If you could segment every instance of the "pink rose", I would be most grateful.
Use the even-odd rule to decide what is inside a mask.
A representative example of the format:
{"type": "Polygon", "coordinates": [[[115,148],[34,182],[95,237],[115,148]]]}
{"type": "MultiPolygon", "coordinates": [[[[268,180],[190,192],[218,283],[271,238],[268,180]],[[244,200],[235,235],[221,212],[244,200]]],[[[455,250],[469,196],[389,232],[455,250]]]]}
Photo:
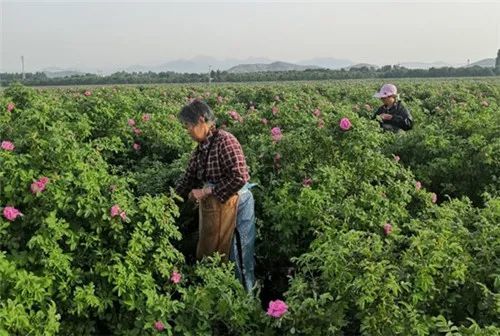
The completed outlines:
{"type": "Polygon", "coordinates": [[[417,192],[418,191],[421,190],[422,186],[421,182],[419,181],[418,180],[415,184],[415,188],[417,192]]]}
{"type": "Polygon", "coordinates": [[[18,217],[23,215],[19,210],[15,208],[10,206],[6,206],[3,210],[3,215],[7,220],[12,221],[13,221],[18,217]]]}
{"type": "Polygon", "coordinates": [[[275,318],[279,318],[285,314],[288,310],[288,307],[286,303],[281,300],[276,300],[274,301],[270,301],[268,306],[267,315],[275,318]]]}
{"type": "Polygon", "coordinates": [[[11,102],[7,104],[7,111],[10,112],[15,108],[15,104],[12,102],[11,102]]]}
{"type": "Polygon", "coordinates": [[[309,187],[311,186],[313,181],[312,180],[311,178],[304,178],[303,182],[302,183],[303,186],[305,187],[309,187]]]}
{"type": "Polygon", "coordinates": [[[279,111],[279,109],[277,106],[273,106],[272,109],[272,113],[275,117],[278,113],[279,111]]]}
{"type": "Polygon", "coordinates": [[[392,225],[389,223],[385,223],[383,229],[384,229],[384,233],[386,236],[390,234],[392,231],[392,225]]]}
{"type": "Polygon", "coordinates": [[[134,143],[133,145],[133,149],[137,151],[139,151],[141,149],[141,145],[138,143],[134,143]]]}
{"type": "Polygon", "coordinates": [[[136,124],[134,119],[128,119],[128,122],[127,122],[129,126],[135,126],[135,124],[136,124]]]}
{"type": "Polygon", "coordinates": [[[316,117],[320,117],[321,113],[320,109],[318,108],[317,108],[313,111],[313,115],[316,117]]]}
{"type": "Polygon", "coordinates": [[[282,134],[281,129],[279,127],[275,127],[271,129],[271,135],[274,141],[277,142],[281,140],[283,135],[282,134]]]}
{"type": "Polygon", "coordinates": [[[13,151],[15,148],[14,144],[12,142],[8,141],[2,141],[1,145],[1,149],[8,151],[13,151]]]}
{"type": "Polygon", "coordinates": [[[162,332],[165,328],[164,324],[160,321],[156,321],[154,324],[154,328],[158,331],[162,332]]]}
{"type": "Polygon", "coordinates": [[[400,157],[398,155],[394,155],[394,159],[397,163],[398,162],[400,161],[400,157]]]}
{"type": "Polygon", "coordinates": [[[142,120],[145,122],[149,121],[151,118],[151,114],[143,114],[142,116],[142,120]]]}
{"type": "Polygon", "coordinates": [[[119,206],[119,205],[116,204],[112,206],[110,210],[111,217],[115,217],[119,215],[120,215],[121,210],[119,206]]]}
{"type": "Polygon", "coordinates": [[[31,184],[31,188],[30,188],[32,193],[35,194],[45,191],[46,183],[48,183],[48,178],[46,177],[42,177],[42,178],[31,184]]]}
{"type": "Polygon", "coordinates": [[[317,123],[317,127],[321,129],[322,128],[323,128],[325,124],[323,119],[319,119],[317,123]]]}
{"type": "Polygon", "coordinates": [[[138,135],[142,134],[142,130],[138,129],[140,128],[133,127],[133,132],[137,135],[138,135]]]}
{"type": "Polygon", "coordinates": [[[88,90],[84,92],[84,95],[88,97],[89,96],[91,96],[91,91],[88,90]]]}
{"type": "Polygon", "coordinates": [[[340,128],[344,131],[346,131],[350,129],[352,125],[349,119],[345,117],[341,119],[339,124],[340,128]]]}
{"type": "Polygon", "coordinates": [[[125,210],[124,212],[123,210],[121,213],[120,211],[120,215],[119,213],[121,219],[124,220],[126,220],[127,219],[126,214],[125,210]]]}
{"type": "Polygon", "coordinates": [[[177,284],[180,282],[182,277],[181,274],[176,271],[175,270],[172,274],[170,279],[172,283],[177,284]]]}
{"type": "Polygon", "coordinates": [[[229,116],[234,120],[240,122],[244,121],[243,120],[243,118],[238,114],[239,113],[233,110],[232,110],[228,112],[229,116]]]}
{"type": "Polygon", "coordinates": [[[431,199],[432,203],[436,203],[437,201],[437,195],[434,193],[431,194],[431,199]]]}

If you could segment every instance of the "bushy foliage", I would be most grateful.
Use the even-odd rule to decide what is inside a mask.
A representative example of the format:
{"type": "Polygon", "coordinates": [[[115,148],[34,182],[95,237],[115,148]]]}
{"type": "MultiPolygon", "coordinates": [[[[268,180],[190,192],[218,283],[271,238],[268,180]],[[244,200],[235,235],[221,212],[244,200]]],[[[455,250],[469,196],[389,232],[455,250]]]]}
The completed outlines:
{"type": "Polygon", "coordinates": [[[414,115],[415,129],[405,133],[384,133],[370,117],[380,102],[370,98],[382,83],[374,81],[256,85],[117,87],[86,89],[32,89],[15,85],[0,94],[0,152],[0,335],[20,334],[41,335],[147,334],[186,335],[429,335],[497,335],[500,331],[500,271],[499,124],[500,89],[497,81],[397,82],[402,98],[414,115]],[[224,264],[216,257],[193,264],[188,251],[194,212],[173,193],[171,187],[184,168],[194,145],[175,116],[181,107],[192,99],[205,99],[217,114],[219,127],[229,129],[242,143],[254,183],[258,236],[256,252],[258,285],[255,296],[247,295],[234,276],[233,264],[224,264]],[[285,300],[287,307],[280,318],[265,313],[269,301],[278,299],[285,300]]]}

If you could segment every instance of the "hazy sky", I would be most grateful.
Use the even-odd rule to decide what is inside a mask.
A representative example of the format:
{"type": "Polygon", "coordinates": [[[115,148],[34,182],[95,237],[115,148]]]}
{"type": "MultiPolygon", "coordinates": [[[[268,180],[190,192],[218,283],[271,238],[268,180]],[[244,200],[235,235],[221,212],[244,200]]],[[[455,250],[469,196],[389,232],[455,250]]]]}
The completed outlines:
{"type": "Polygon", "coordinates": [[[20,56],[24,54],[27,72],[50,67],[104,68],[137,64],[152,65],[179,58],[190,58],[200,55],[227,58],[267,57],[274,60],[295,61],[318,57],[346,58],[356,62],[379,64],[395,64],[400,62],[419,61],[425,62],[442,61],[454,64],[494,57],[500,45],[500,0],[494,1],[328,1],[312,2],[284,1],[267,2],[259,1],[180,2],[168,1],[12,1],[0,0],[1,22],[0,71],[20,71],[20,56]]]}

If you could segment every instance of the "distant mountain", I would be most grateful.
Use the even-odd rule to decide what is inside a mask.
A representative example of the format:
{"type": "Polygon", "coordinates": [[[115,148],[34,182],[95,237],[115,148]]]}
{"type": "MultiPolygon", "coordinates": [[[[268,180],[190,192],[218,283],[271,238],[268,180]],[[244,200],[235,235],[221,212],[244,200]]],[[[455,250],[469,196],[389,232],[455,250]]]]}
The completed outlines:
{"type": "Polygon", "coordinates": [[[127,72],[146,72],[150,71],[155,72],[166,72],[171,71],[181,73],[206,73],[210,69],[215,71],[218,70],[224,71],[239,64],[246,63],[244,64],[253,63],[268,63],[273,61],[265,58],[227,59],[220,60],[212,57],[204,56],[199,56],[189,59],[179,59],[166,62],[159,65],[151,66],[135,65],[122,69],[127,72]]]}
{"type": "Polygon", "coordinates": [[[262,72],[285,71],[293,71],[291,70],[299,71],[303,71],[307,69],[319,69],[320,67],[313,65],[299,65],[290,63],[282,62],[272,62],[274,63],[266,64],[259,63],[257,64],[241,64],[233,67],[228,70],[229,73],[241,73],[262,72]]]}
{"type": "Polygon", "coordinates": [[[313,65],[328,69],[337,69],[346,68],[354,64],[353,63],[353,62],[349,60],[345,59],[327,58],[313,58],[311,59],[303,60],[298,62],[297,64],[304,65],[313,65]]]}
{"type": "Polygon", "coordinates": [[[495,62],[496,62],[495,58],[488,58],[470,64],[468,67],[476,66],[485,67],[489,67],[494,68],[495,66],[495,62]]]}

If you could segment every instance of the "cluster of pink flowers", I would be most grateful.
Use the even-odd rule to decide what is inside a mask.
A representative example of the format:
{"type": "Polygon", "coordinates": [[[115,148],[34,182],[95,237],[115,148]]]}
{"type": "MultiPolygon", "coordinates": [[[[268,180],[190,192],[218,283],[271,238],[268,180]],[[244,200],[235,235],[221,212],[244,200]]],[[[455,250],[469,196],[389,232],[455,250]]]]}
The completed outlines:
{"type": "Polygon", "coordinates": [[[238,114],[239,113],[233,110],[232,110],[228,112],[229,116],[234,120],[241,123],[242,121],[243,123],[243,118],[238,114]]]}
{"type": "Polygon", "coordinates": [[[13,109],[14,111],[15,105],[13,102],[9,102],[7,105],[7,110],[8,112],[12,112],[13,109]]]}
{"type": "Polygon", "coordinates": [[[15,148],[14,144],[12,142],[8,141],[2,141],[0,146],[1,148],[2,149],[8,151],[13,151],[15,148]]]}
{"type": "Polygon", "coordinates": [[[271,133],[272,139],[276,142],[280,141],[282,139],[283,135],[280,128],[279,127],[275,127],[271,129],[271,133]]]}
{"type": "Polygon", "coordinates": [[[171,276],[170,279],[172,283],[176,284],[180,283],[181,279],[182,279],[182,275],[178,272],[177,271],[173,271],[171,276]]]}
{"type": "Polygon", "coordinates": [[[49,181],[49,178],[45,177],[43,177],[32,183],[30,189],[33,194],[37,194],[42,192],[45,190],[46,186],[46,185],[49,181]]]}
{"type": "Polygon", "coordinates": [[[23,216],[23,214],[17,209],[11,206],[5,206],[3,210],[3,215],[6,219],[10,221],[14,221],[17,217],[23,216]]]}
{"type": "Polygon", "coordinates": [[[122,211],[119,205],[116,204],[111,207],[110,212],[111,217],[113,217],[120,216],[122,220],[126,220],[126,215],[125,211],[122,211]]]}
{"type": "Polygon", "coordinates": [[[305,187],[310,187],[312,185],[313,181],[311,178],[304,178],[302,184],[305,187]]]}
{"type": "Polygon", "coordinates": [[[164,331],[165,327],[165,325],[160,321],[156,321],[153,326],[154,326],[154,328],[158,331],[164,331]]]}
{"type": "MultiPolygon", "coordinates": [[[[128,118],[127,124],[131,127],[134,134],[138,136],[142,134],[142,130],[140,128],[136,127],[136,122],[134,119],[130,118],[129,120],[128,118]]],[[[142,121],[144,122],[148,122],[151,118],[151,114],[143,114],[142,117],[142,121]]],[[[139,151],[141,149],[141,145],[139,143],[135,142],[132,147],[135,151],[139,151]]]]}
{"type": "Polygon", "coordinates": [[[345,131],[349,130],[352,126],[352,125],[349,119],[345,117],[341,119],[339,125],[342,130],[345,131]]]}
{"type": "Polygon", "coordinates": [[[385,223],[383,227],[384,231],[384,233],[386,236],[392,233],[392,225],[389,223],[385,223]]]}
{"type": "Polygon", "coordinates": [[[267,311],[267,315],[275,318],[279,318],[285,314],[288,310],[288,307],[286,303],[281,300],[277,300],[273,301],[270,301],[269,304],[267,311]]]}

